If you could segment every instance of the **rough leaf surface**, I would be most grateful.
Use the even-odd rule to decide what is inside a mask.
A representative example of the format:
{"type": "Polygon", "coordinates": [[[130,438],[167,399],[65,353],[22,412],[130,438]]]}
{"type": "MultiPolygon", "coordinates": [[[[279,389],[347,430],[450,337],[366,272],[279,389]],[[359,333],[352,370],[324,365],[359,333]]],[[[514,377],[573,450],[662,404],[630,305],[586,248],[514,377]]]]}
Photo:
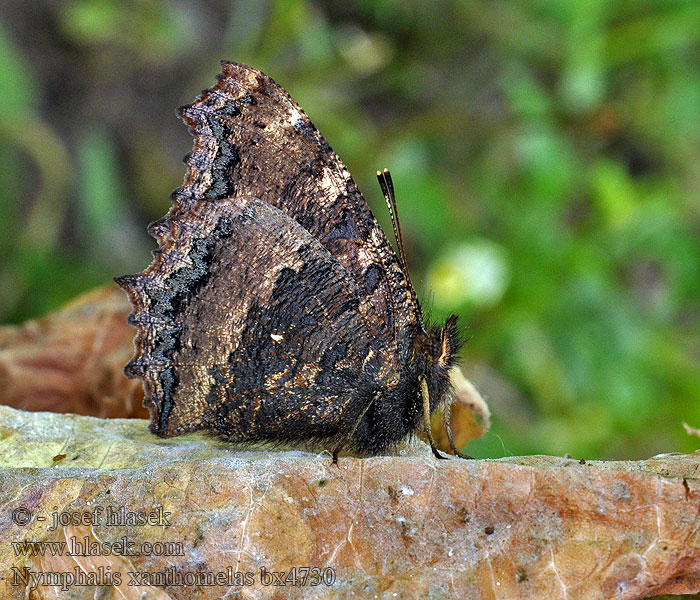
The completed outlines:
{"type": "Polygon", "coordinates": [[[342,459],[334,467],[329,456],[293,451],[244,451],[193,435],[164,441],[148,434],[146,420],[110,420],[45,413],[28,413],[1,406],[0,411],[0,537],[0,598],[137,598],[182,599],[290,597],[427,598],[642,598],[661,593],[689,594],[700,590],[700,454],[660,456],[639,462],[588,462],[539,456],[476,461],[435,460],[425,445],[406,447],[400,455],[342,459]],[[113,543],[125,536],[139,546],[144,542],[181,543],[182,555],[164,557],[148,554],[84,556],[16,555],[10,543],[24,540],[113,543]],[[31,586],[13,585],[12,567],[33,573],[94,572],[101,567],[122,575],[122,584],[98,588],[88,585],[70,587],[39,586],[29,595],[31,586]],[[123,506],[129,511],[169,513],[168,524],[108,526],[104,522],[68,524],[50,532],[52,513],[117,510],[123,506]],[[130,587],[128,572],[160,574],[170,567],[181,573],[253,573],[253,585],[160,586],[142,577],[130,587]],[[333,568],[335,583],[311,588],[261,586],[260,569],[284,573],[295,567],[333,568]],[[25,527],[12,522],[12,511],[24,506],[34,517],[25,527]]]}

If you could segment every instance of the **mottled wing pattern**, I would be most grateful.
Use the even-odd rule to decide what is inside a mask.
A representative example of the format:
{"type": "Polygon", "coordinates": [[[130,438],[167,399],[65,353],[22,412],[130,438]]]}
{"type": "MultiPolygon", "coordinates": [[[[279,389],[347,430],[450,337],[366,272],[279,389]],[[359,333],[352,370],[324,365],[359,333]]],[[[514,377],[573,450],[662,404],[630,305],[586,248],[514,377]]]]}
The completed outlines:
{"type": "Polygon", "coordinates": [[[400,333],[422,328],[420,309],[414,292],[401,268],[396,255],[346,168],[297,103],[275,82],[259,71],[241,64],[222,62],[223,69],[215,86],[204,91],[195,102],[179,109],[179,114],[190,127],[195,138],[193,151],[185,158],[188,169],[183,186],[173,193],[174,206],[165,217],[151,225],[151,232],[156,235],[169,230],[171,218],[200,200],[218,201],[233,196],[255,197],[282,210],[311,234],[338,262],[356,283],[359,295],[367,297],[376,309],[368,324],[370,334],[384,340],[387,352],[403,355],[408,351],[408,336],[400,333]]]}
{"type": "Polygon", "coordinates": [[[377,318],[374,304],[320,242],[284,212],[255,198],[237,197],[206,201],[194,201],[167,220],[167,231],[160,225],[154,263],[141,274],[119,278],[118,283],[127,291],[135,308],[129,321],[137,327],[136,354],[127,366],[127,374],[143,378],[154,433],[166,437],[204,428],[232,441],[330,437],[348,434],[358,413],[382,384],[388,367],[381,360],[393,359],[369,333],[377,318]]]}

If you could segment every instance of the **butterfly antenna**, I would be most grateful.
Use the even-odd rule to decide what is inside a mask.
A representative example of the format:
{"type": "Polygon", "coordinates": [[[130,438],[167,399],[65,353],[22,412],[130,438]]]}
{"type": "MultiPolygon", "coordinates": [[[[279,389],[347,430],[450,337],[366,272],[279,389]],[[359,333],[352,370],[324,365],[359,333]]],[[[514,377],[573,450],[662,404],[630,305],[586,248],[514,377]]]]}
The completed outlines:
{"type": "Polygon", "coordinates": [[[387,206],[391,217],[393,230],[400,257],[401,264],[410,285],[412,285],[408,269],[399,218],[392,178],[389,170],[385,168],[383,171],[377,171],[377,177],[387,206]]]}

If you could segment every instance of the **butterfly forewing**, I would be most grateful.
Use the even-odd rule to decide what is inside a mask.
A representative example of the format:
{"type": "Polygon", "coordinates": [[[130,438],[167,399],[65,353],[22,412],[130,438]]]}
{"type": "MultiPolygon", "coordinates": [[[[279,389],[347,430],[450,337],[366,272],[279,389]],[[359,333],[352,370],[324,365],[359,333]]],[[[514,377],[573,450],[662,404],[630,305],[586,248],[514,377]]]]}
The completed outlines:
{"type": "Polygon", "coordinates": [[[297,103],[274,81],[259,71],[238,63],[222,62],[223,69],[215,86],[203,92],[195,102],[180,109],[179,113],[192,130],[195,137],[194,149],[186,160],[189,168],[183,186],[174,193],[175,208],[198,199],[218,200],[233,196],[255,197],[282,210],[314,236],[355,280],[362,294],[368,296],[377,310],[377,321],[372,324],[372,334],[395,346],[402,341],[400,332],[421,324],[420,311],[415,295],[402,270],[396,255],[345,166],[297,103]]]}

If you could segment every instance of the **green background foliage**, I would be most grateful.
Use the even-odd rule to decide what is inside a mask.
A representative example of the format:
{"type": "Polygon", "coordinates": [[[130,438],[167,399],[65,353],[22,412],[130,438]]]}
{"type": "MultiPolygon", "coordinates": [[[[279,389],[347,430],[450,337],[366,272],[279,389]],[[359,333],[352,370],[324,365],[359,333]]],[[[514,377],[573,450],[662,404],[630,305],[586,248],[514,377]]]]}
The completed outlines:
{"type": "Polygon", "coordinates": [[[436,320],[457,311],[469,339],[462,358],[466,373],[484,393],[494,413],[493,431],[467,449],[476,457],[539,452],[590,458],[638,458],[665,451],[693,451],[700,443],[681,429],[682,421],[700,427],[700,3],[680,0],[437,0],[186,2],[159,0],[5,0],[0,9],[0,321],[13,323],[46,313],[82,291],[147,266],[153,246],[144,225],[167,212],[169,192],[183,180],[181,158],[192,145],[173,109],[213,83],[220,58],[245,62],[266,72],[290,91],[346,162],[386,231],[391,231],[374,174],[378,168],[392,168],[413,280],[436,320]]]}

